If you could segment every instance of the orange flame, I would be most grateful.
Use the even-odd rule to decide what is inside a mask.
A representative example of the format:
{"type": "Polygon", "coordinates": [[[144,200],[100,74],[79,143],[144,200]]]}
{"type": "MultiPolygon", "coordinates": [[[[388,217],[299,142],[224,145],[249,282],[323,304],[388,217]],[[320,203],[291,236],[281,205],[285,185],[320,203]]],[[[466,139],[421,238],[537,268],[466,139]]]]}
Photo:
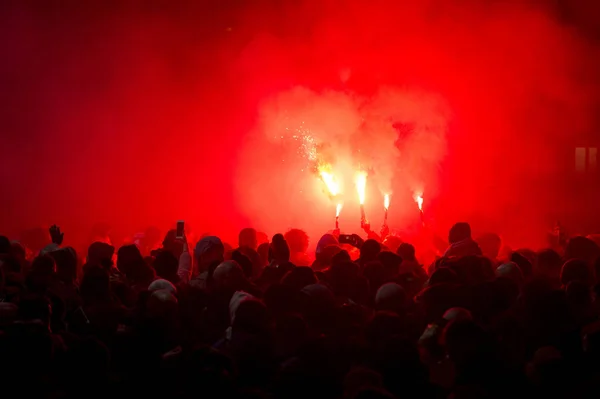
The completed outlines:
{"type": "Polygon", "coordinates": [[[367,177],[367,173],[363,171],[359,171],[356,175],[355,182],[359,199],[359,201],[360,205],[364,205],[365,201],[365,196],[367,177]]]}
{"type": "Polygon", "coordinates": [[[343,208],[343,204],[342,203],[338,203],[336,209],[336,217],[339,217],[342,209],[343,208]]]}
{"type": "Polygon", "coordinates": [[[387,210],[389,209],[390,201],[390,196],[389,194],[385,194],[384,197],[384,206],[385,210],[387,210]]]}
{"type": "Polygon", "coordinates": [[[319,169],[319,173],[321,178],[325,184],[331,196],[335,196],[339,194],[340,192],[340,188],[339,184],[332,173],[329,172],[320,167],[319,169]]]}

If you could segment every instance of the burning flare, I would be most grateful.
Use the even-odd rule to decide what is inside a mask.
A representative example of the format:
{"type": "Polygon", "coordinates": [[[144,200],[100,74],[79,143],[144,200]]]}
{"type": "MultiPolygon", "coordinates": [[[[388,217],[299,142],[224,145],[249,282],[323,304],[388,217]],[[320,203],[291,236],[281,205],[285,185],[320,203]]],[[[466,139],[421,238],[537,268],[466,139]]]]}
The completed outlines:
{"type": "Polygon", "coordinates": [[[367,177],[367,173],[363,171],[359,171],[356,175],[355,181],[357,192],[359,197],[359,201],[360,205],[364,205],[365,201],[365,196],[367,177]]]}
{"type": "Polygon", "coordinates": [[[384,197],[384,209],[387,210],[389,209],[390,201],[390,196],[389,194],[385,194],[384,197]]]}
{"type": "Polygon", "coordinates": [[[325,184],[331,196],[335,196],[339,194],[341,190],[340,191],[340,186],[336,179],[334,175],[325,168],[327,167],[319,167],[319,174],[321,178],[325,184]]]}
{"type": "Polygon", "coordinates": [[[415,196],[415,200],[417,204],[420,211],[423,211],[423,198],[422,194],[416,194],[415,196]]]}
{"type": "Polygon", "coordinates": [[[340,215],[341,211],[343,207],[343,204],[342,203],[338,203],[336,209],[336,217],[337,219],[340,215]]]}

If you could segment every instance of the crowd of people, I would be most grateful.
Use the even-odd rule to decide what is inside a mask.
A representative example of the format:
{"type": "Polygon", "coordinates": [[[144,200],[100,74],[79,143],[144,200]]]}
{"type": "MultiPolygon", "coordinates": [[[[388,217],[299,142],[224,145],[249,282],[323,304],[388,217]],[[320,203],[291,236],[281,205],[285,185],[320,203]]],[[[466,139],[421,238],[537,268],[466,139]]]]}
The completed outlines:
{"type": "Polygon", "coordinates": [[[18,242],[0,236],[0,375],[4,383],[3,393],[55,398],[121,397],[230,398],[498,398],[532,395],[566,398],[591,397],[600,393],[600,307],[595,295],[600,292],[600,248],[592,239],[580,236],[558,241],[550,248],[539,251],[525,250],[501,252],[502,240],[494,234],[473,238],[468,223],[456,223],[449,231],[446,248],[431,264],[421,265],[414,246],[398,238],[370,235],[368,239],[341,240],[337,234],[327,234],[319,239],[314,255],[307,253],[309,237],[297,228],[267,240],[251,228],[242,230],[235,249],[211,235],[192,243],[170,230],[158,248],[148,248],[138,242],[116,248],[104,241],[91,242],[85,254],[63,245],[63,232],[54,225],[48,230],[51,243],[34,254],[18,242]]]}

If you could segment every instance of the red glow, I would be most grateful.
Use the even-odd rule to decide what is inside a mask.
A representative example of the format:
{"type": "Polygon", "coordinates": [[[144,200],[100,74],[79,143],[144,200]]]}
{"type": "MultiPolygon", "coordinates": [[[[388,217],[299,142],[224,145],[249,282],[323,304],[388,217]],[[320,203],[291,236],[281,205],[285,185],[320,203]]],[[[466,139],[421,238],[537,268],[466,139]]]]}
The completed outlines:
{"type": "Polygon", "coordinates": [[[406,228],[417,221],[412,192],[427,187],[427,211],[441,232],[458,219],[471,221],[475,230],[494,230],[518,245],[538,246],[554,213],[577,210],[576,196],[560,184],[568,180],[575,139],[596,131],[597,88],[600,83],[597,45],[559,15],[559,10],[533,2],[347,1],[301,0],[274,6],[269,2],[190,2],[184,9],[167,7],[160,12],[139,2],[83,2],[81,6],[56,10],[31,7],[35,2],[19,2],[0,15],[2,71],[0,159],[4,189],[0,201],[0,223],[8,234],[26,227],[58,223],[68,232],[86,233],[95,221],[108,221],[121,236],[142,230],[151,223],[166,229],[182,216],[197,235],[212,231],[233,243],[241,227],[253,226],[270,234],[294,227],[306,229],[313,244],[330,226],[331,203],[344,200],[344,214],[357,215],[360,200],[351,190],[356,169],[363,166],[369,170],[365,209],[373,220],[382,220],[381,192],[395,193],[390,227],[406,228]],[[341,190],[335,202],[323,194],[323,182],[314,173],[315,150],[329,163],[341,190]],[[527,191],[527,198],[513,193],[527,191]]]}

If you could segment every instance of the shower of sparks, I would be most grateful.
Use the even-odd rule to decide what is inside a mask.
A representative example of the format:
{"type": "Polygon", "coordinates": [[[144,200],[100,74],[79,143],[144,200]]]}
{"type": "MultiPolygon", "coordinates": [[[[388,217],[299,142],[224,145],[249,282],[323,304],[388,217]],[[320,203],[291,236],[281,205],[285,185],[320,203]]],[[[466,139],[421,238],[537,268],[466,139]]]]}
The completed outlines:
{"type": "Polygon", "coordinates": [[[299,127],[285,127],[285,133],[279,137],[283,140],[294,140],[297,144],[297,153],[303,158],[307,160],[309,164],[314,164],[318,162],[319,155],[318,150],[318,144],[313,134],[309,128],[305,126],[304,121],[302,121],[299,127]]]}

